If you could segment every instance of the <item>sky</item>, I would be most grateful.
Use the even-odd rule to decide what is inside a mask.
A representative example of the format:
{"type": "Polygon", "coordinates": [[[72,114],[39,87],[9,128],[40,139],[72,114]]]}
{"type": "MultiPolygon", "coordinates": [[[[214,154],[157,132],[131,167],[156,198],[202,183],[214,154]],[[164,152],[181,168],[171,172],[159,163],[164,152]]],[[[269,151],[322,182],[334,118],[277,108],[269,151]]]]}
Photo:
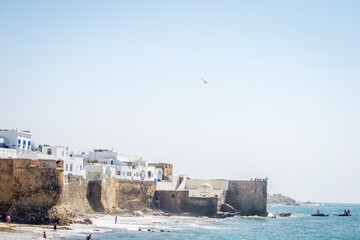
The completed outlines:
{"type": "Polygon", "coordinates": [[[18,128],[32,131],[32,141],[41,144],[67,146],[74,150],[86,151],[95,148],[113,149],[121,153],[142,156],[146,161],[173,163],[175,174],[186,174],[192,178],[233,179],[268,178],[268,192],[286,195],[298,200],[320,202],[360,203],[359,178],[360,136],[360,43],[360,1],[354,1],[185,1],[10,1],[0,0],[0,128],[18,128]],[[201,78],[207,79],[208,83],[203,83],[201,78]]]}

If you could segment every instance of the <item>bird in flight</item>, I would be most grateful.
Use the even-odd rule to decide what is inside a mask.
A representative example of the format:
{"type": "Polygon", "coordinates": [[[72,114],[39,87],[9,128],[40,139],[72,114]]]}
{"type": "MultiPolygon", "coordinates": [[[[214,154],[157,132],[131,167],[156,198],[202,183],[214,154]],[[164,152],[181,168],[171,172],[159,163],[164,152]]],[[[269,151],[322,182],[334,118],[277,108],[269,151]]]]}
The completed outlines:
{"type": "Polygon", "coordinates": [[[200,79],[205,83],[209,83],[207,81],[202,78],[200,79]]]}

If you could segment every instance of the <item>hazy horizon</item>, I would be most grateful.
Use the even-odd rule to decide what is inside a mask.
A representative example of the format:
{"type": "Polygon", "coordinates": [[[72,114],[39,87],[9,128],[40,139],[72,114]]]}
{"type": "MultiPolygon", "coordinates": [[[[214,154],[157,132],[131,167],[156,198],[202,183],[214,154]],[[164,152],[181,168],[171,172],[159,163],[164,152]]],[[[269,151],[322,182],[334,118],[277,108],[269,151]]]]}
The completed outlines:
{"type": "Polygon", "coordinates": [[[0,128],[16,128],[30,130],[35,143],[67,146],[74,150],[86,151],[95,148],[113,149],[119,153],[139,155],[149,162],[168,162],[174,164],[174,172],[194,178],[213,178],[244,179],[269,177],[268,193],[280,193],[298,200],[320,202],[360,203],[360,192],[355,190],[360,181],[356,173],[359,168],[360,116],[359,46],[360,1],[303,1],[299,2],[279,1],[183,1],[179,2],[159,1],[75,1],[71,2],[53,1],[0,1],[0,93],[2,97],[0,128]]]}

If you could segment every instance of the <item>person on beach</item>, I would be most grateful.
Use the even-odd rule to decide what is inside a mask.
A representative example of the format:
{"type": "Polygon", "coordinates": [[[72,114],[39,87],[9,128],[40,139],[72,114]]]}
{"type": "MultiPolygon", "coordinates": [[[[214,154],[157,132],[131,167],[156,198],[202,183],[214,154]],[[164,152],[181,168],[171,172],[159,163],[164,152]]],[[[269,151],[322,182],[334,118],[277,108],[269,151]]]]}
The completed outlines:
{"type": "Polygon", "coordinates": [[[117,222],[117,216],[115,216],[115,225],[117,222]]]}
{"type": "Polygon", "coordinates": [[[46,238],[46,232],[44,230],[43,234],[43,238],[46,238]]]}
{"type": "Polygon", "coordinates": [[[86,240],[93,240],[91,236],[91,234],[88,236],[87,236],[86,240]]]}
{"type": "Polygon", "coordinates": [[[9,216],[6,217],[7,224],[10,224],[11,221],[11,217],[9,216]]]}
{"type": "Polygon", "coordinates": [[[57,226],[55,222],[54,224],[54,231],[58,230],[57,229],[57,226]]]}

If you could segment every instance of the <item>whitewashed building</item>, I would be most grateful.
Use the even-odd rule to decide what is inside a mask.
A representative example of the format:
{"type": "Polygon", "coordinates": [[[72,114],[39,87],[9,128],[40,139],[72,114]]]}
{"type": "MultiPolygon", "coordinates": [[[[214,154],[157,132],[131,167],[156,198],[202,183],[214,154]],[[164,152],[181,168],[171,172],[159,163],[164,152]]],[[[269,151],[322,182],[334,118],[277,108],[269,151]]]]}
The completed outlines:
{"type": "Polygon", "coordinates": [[[22,152],[31,152],[31,132],[26,130],[12,129],[0,129],[0,148],[15,149],[17,153],[22,152]]]}
{"type": "Polygon", "coordinates": [[[115,166],[115,175],[116,179],[121,180],[127,180],[150,181],[162,181],[163,171],[161,168],[149,167],[147,162],[140,157],[131,155],[126,155],[115,152],[111,150],[101,149],[96,150],[92,151],[85,155],[85,160],[94,163],[106,164],[108,166],[115,166]]]}
{"type": "Polygon", "coordinates": [[[157,182],[156,190],[163,191],[188,191],[189,197],[196,197],[201,198],[212,197],[216,197],[218,198],[222,196],[224,192],[228,190],[229,181],[221,179],[207,179],[209,180],[201,179],[188,179],[186,175],[171,175],[168,181],[157,182]]]}
{"type": "Polygon", "coordinates": [[[84,165],[84,160],[81,154],[77,154],[73,152],[69,152],[69,151],[68,147],[56,146],[43,145],[39,145],[39,150],[42,155],[45,155],[51,158],[52,157],[55,159],[59,159],[64,161],[64,174],[66,175],[71,173],[71,174],[85,177],[86,175],[84,165]]]}

